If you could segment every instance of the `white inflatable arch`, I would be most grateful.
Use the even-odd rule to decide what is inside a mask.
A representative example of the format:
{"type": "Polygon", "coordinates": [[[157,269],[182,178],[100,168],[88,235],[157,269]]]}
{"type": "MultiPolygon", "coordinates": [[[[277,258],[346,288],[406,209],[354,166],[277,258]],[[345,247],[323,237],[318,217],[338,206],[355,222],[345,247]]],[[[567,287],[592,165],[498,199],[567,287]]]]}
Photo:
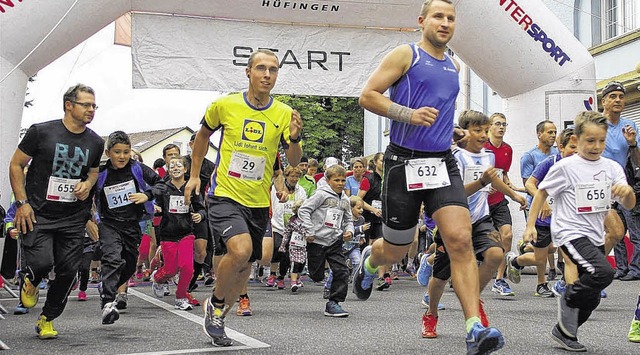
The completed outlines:
{"type": "MultiPolygon", "coordinates": [[[[7,204],[10,193],[8,181],[8,163],[17,143],[28,76],[33,74],[125,13],[159,14],[167,18],[181,16],[197,21],[223,21],[227,24],[237,22],[245,32],[210,35],[200,47],[217,48],[217,42],[236,35],[247,36],[257,47],[264,41],[264,26],[279,26],[283,29],[278,39],[284,43],[295,34],[304,33],[306,38],[287,45],[305,45],[330,46],[337,41],[341,31],[350,35],[347,45],[384,44],[383,52],[401,42],[390,34],[404,33],[408,41],[418,40],[418,34],[398,30],[415,28],[422,0],[383,2],[376,0],[351,1],[339,0],[180,0],[0,0],[0,163],[0,188],[3,204],[7,204]],[[245,31],[253,25],[257,30],[245,31]]],[[[506,101],[506,112],[512,125],[516,123],[522,132],[534,132],[535,123],[547,117],[561,124],[577,112],[595,104],[595,69],[593,60],[587,51],[540,0],[454,0],[457,10],[456,33],[450,48],[506,101]]],[[[278,87],[288,88],[288,80],[299,80],[296,73],[305,69],[334,74],[322,61],[335,60],[337,75],[315,75],[304,93],[325,94],[337,77],[347,77],[348,90],[338,92],[356,97],[373,63],[364,63],[365,59],[342,63],[349,58],[361,58],[354,54],[344,54],[344,50],[318,51],[307,50],[305,56],[294,56],[295,51],[287,51],[285,56],[293,68],[291,77],[283,75],[278,87]]],[[[228,89],[223,80],[210,80],[207,89],[224,91],[228,89]]],[[[532,133],[527,136],[510,138],[523,146],[536,143],[532,133]]],[[[146,83],[145,68],[139,68],[142,74],[137,87],[159,87],[163,85],[146,83]]],[[[226,53],[226,62],[240,65],[232,53],[226,53]]],[[[227,68],[208,65],[224,77],[227,68]]],[[[153,66],[158,63],[138,62],[133,67],[153,66]]],[[[189,42],[190,38],[174,36],[173,41],[189,42]]],[[[197,85],[187,84],[187,88],[198,89],[197,85]]]]}

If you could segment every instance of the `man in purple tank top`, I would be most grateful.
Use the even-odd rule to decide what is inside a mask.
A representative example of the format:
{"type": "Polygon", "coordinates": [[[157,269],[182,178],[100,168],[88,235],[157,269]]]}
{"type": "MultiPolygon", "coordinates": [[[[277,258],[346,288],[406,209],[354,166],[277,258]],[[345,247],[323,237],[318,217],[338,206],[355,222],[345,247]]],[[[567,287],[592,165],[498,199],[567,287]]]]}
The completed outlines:
{"type": "MultiPolygon", "coordinates": [[[[426,0],[417,21],[423,33],[420,42],[401,45],[389,52],[369,78],[358,101],[363,108],[391,119],[390,144],[385,152],[383,185],[381,194],[383,218],[383,236],[364,250],[354,278],[354,292],[359,299],[369,299],[377,267],[399,262],[406,254],[414,238],[421,203],[424,203],[427,215],[435,220],[451,261],[452,280],[466,320],[468,354],[490,353],[504,346],[504,338],[499,330],[481,325],[480,311],[478,269],[471,242],[471,220],[462,179],[450,149],[454,128],[455,101],[459,91],[458,63],[446,54],[447,44],[454,34],[456,14],[452,0],[426,0]],[[389,89],[390,98],[383,95],[389,89]]],[[[436,326],[423,320],[423,327],[436,326]]]]}

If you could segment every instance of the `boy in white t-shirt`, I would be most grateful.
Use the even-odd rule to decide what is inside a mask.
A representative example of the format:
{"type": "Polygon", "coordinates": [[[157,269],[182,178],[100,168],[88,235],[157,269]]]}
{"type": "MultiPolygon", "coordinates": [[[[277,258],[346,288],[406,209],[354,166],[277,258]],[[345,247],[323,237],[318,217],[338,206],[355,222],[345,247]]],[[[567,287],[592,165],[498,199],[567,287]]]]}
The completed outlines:
{"type": "MultiPolygon", "coordinates": [[[[567,289],[564,297],[558,297],[558,322],[552,330],[552,336],[564,349],[572,351],[586,351],[586,347],[577,341],[577,330],[589,317],[600,301],[600,291],[607,287],[613,280],[614,271],[607,261],[604,251],[604,219],[610,209],[612,200],[618,201],[626,210],[635,206],[635,195],[632,188],[627,183],[624,171],[615,161],[601,157],[605,144],[607,129],[607,120],[601,113],[590,111],[579,113],[575,120],[575,135],[570,139],[577,144],[577,154],[563,159],[554,165],[540,184],[531,207],[531,215],[535,216],[539,214],[544,201],[551,195],[554,199],[551,231],[553,243],[562,248],[563,252],[578,266],[578,279],[573,279],[566,275],[567,289]]],[[[535,218],[529,218],[525,232],[525,237],[537,238],[535,227],[535,218]]]]}

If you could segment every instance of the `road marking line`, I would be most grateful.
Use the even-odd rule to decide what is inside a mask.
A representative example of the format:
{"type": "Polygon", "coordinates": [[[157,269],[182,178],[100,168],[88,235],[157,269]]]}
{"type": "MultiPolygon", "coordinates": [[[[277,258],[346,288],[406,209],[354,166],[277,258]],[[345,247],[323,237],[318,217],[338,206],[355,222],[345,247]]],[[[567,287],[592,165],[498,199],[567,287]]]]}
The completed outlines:
{"type": "MultiPolygon", "coordinates": [[[[161,352],[143,353],[129,354],[132,355],[161,354],[179,354],[195,352],[212,351],[223,351],[247,349],[269,348],[270,345],[248,336],[225,326],[225,331],[228,337],[245,345],[243,346],[219,347],[212,346],[211,348],[201,349],[180,350],[161,352]]],[[[129,288],[128,293],[141,299],[157,306],[167,311],[200,325],[202,324],[203,318],[188,312],[177,310],[171,305],[156,298],[147,295],[131,288],[129,288]]]]}

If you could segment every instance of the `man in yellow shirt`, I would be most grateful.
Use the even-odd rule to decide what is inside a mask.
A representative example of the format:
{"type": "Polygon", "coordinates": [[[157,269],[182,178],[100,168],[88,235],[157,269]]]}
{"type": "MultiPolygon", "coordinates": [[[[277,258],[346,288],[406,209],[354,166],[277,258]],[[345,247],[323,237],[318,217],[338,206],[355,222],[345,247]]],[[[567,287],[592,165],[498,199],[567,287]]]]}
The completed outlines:
{"type": "Polygon", "coordinates": [[[216,272],[216,285],[211,297],[205,301],[204,330],[212,339],[212,344],[218,346],[230,346],[233,342],[225,335],[223,318],[225,304],[232,305],[240,294],[250,272],[252,262],[262,258],[262,241],[269,218],[270,188],[273,175],[273,167],[280,143],[285,150],[289,164],[296,166],[302,157],[301,140],[302,121],[298,112],[269,96],[278,76],[279,62],[277,57],[271,50],[259,49],[251,54],[245,70],[249,81],[248,91],[221,97],[207,108],[193,146],[191,177],[185,189],[185,201],[188,205],[191,191],[199,191],[199,174],[209,138],[214,131],[220,129],[222,133],[217,167],[211,178],[211,186],[208,197],[208,218],[211,232],[226,244],[227,254],[222,257],[216,272]]]}

